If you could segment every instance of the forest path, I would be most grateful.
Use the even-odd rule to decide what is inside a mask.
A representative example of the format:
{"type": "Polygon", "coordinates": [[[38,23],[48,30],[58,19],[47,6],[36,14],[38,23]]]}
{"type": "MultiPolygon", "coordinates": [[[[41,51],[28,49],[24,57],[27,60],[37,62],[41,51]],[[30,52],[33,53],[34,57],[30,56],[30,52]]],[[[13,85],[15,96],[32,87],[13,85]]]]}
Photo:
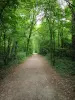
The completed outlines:
{"type": "Polygon", "coordinates": [[[36,54],[37,55],[33,55],[29,58],[22,64],[21,63],[18,67],[14,68],[12,72],[4,79],[2,81],[0,84],[0,100],[68,100],[70,99],[66,98],[66,95],[64,91],[59,88],[64,87],[59,83],[62,83],[59,75],[50,67],[49,66],[47,61],[41,56],[36,54]]]}

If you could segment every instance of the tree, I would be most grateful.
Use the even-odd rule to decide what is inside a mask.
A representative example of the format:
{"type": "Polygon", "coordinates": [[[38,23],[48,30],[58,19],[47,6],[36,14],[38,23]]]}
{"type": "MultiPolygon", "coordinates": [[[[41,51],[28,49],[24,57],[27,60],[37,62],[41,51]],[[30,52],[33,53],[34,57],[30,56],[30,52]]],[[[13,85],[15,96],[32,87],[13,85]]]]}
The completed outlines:
{"type": "Polygon", "coordinates": [[[72,55],[72,59],[75,60],[75,1],[73,0],[72,1],[72,2],[71,4],[69,0],[64,0],[67,2],[72,14],[72,52],[73,50],[72,55]]]}

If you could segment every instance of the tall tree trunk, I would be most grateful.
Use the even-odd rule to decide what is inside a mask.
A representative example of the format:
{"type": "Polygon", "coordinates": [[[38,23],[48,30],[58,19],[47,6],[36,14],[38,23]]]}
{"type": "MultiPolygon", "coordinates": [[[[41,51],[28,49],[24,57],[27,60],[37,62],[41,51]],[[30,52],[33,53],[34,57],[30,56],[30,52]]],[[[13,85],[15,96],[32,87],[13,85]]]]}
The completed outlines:
{"type": "Polygon", "coordinates": [[[53,30],[53,65],[55,65],[55,32],[53,30]]]}
{"type": "Polygon", "coordinates": [[[7,53],[8,59],[7,59],[8,61],[10,57],[10,53],[11,45],[11,41],[10,37],[8,38],[8,42],[7,53]]]}
{"type": "Polygon", "coordinates": [[[60,18],[59,13],[60,15],[59,10],[58,8],[58,10],[58,48],[60,48],[60,18]]]}
{"type": "MultiPolygon", "coordinates": [[[[50,39],[50,59],[53,66],[55,63],[55,40],[54,27],[53,29],[54,25],[53,27],[54,23],[54,19],[52,22],[52,17],[54,16],[50,15],[52,14],[48,15],[47,10],[46,8],[45,11],[45,16],[49,26],[50,39]]],[[[48,5],[50,9],[54,10],[52,6],[51,7],[50,2],[49,0],[49,5],[48,5]]],[[[51,13],[51,11],[49,12],[51,13]]]]}
{"type": "Polygon", "coordinates": [[[30,40],[32,34],[33,26],[34,28],[34,23],[35,13],[33,9],[33,17],[31,23],[29,36],[27,40],[27,44],[26,51],[26,57],[28,54],[28,52],[30,40]]]}
{"type": "Polygon", "coordinates": [[[15,58],[16,58],[17,52],[17,48],[18,42],[16,40],[13,44],[10,52],[12,60],[15,58]]]}
{"type": "Polygon", "coordinates": [[[60,48],[60,29],[58,29],[58,48],[60,48]]]}
{"type": "Polygon", "coordinates": [[[72,48],[73,50],[72,59],[75,60],[75,11],[73,11],[72,14],[72,48]]]}
{"type": "Polygon", "coordinates": [[[18,43],[19,42],[15,41],[14,52],[14,57],[16,60],[17,51],[18,43]]]}
{"type": "Polygon", "coordinates": [[[52,48],[53,50],[52,38],[52,32],[51,23],[50,19],[46,16],[47,21],[49,25],[50,38],[50,59],[52,63],[53,54],[52,51],[53,51],[52,48]]]}
{"type": "Polygon", "coordinates": [[[72,3],[71,3],[67,0],[64,1],[68,2],[69,5],[68,5],[71,10],[72,14],[72,60],[74,60],[75,62],[75,0],[72,0],[72,3]]]}
{"type": "Polygon", "coordinates": [[[33,27],[33,23],[32,21],[31,26],[29,36],[27,42],[27,46],[26,55],[28,55],[28,52],[30,40],[32,33],[33,27]]]}
{"type": "Polygon", "coordinates": [[[72,52],[73,50],[72,55],[72,60],[74,60],[75,62],[75,0],[72,0],[72,4],[74,5],[69,6],[71,10],[72,14],[72,52]]]}
{"type": "Polygon", "coordinates": [[[4,46],[4,52],[3,57],[4,63],[6,66],[7,62],[6,53],[6,35],[4,31],[4,38],[3,36],[4,46]]]}
{"type": "Polygon", "coordinates": [[[61,48],[63,48],[63,31],[62,29],[61,36],[61,48]]]}

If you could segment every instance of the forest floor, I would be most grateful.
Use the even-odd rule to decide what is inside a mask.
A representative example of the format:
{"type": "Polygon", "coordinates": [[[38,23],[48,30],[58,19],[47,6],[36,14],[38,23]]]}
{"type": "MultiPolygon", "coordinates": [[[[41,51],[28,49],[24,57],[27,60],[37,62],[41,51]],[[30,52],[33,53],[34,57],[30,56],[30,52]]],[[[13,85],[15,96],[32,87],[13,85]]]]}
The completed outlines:
{"type": "Polygon", "coordinates": [[[75,85],[73,81],[74,81],[74,78],[71,82],[70,78],[65,79],[61,78],[61,76],[53,69],[52,68],[48,63],[45,58],[42,57],[42,56],[35,54],[37,55],[33,55],[26,60],[26,61],[21,64],[20,64],[16,67],[9,68],[11,69],[7,71],[4,78],[2,79],[0,79],[0,100],[75,100],[75,96],[74,93],[75,91],[73,86],[75,85]]]}

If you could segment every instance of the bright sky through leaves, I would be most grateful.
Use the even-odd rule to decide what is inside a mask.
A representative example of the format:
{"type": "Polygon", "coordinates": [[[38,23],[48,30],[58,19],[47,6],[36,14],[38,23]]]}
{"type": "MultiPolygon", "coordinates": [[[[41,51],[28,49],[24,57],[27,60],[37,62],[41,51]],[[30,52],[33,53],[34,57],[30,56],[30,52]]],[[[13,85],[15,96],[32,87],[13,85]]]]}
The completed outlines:
{"type": "Polygon", "coordinates": [[[66,1],[64,0],[57,0],[60,5],[60,6],[63,10],[67,5],[66,1]]]}
{"type": "MultiPolygon", "coordinates": [[[[36,17],[36,26],[39,27],[42,22],[42,18],[44,17],[44,11],[41,11],[36,17]]],[[[64,0],[57,0],[61,8],[64,9],[67,5],[66,1],[64,0]]]]}
{"type": "Polygon", "coordinates": [[[36,24],[38,28],[41,23],[42,21],[42,19],[44,16],[44,11],[41,11],[36,17],[36,24]]]}

